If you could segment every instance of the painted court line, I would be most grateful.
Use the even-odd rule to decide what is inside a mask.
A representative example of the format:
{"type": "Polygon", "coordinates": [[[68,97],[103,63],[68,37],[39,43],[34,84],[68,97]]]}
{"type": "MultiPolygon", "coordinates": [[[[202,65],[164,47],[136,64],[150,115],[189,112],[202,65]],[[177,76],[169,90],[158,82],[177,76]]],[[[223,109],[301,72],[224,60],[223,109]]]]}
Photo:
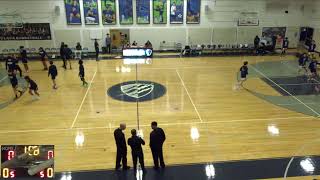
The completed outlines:
{"type": "MultiPolygon", "coordinates": [[[[279,84],[277,85],[290,86],[303,85],[309,85],[320,84],[320,83],[301,83],[297,84],[279,84]]],[[[273,86],[277,86],[275,85],[270,85],[273,86]]]]}
{"type": "Polygon", "coordinates": [[[251,66],[253,69],[267,79],[281,89],[291,96],[296,100],[306,107],[313,112],[319,117],[320,115],[319,113],[303,102],[298,98],[296,97],[286,90],[272,80],[260,71],[254,67],[252,66],[251,66]]]}
{"type": "Polygon", "coordinates": [[[90,82],[89,87],[88,87],[86,92],[79,107],[76,115],[70,128],[71,129],[73,128],[75,124],[77,119],[82,107],[84,102],[91,87],[93,81],[96,75],[97,71],[98,70],[96,70],[90,82]]]}
{"type": "Polygon", "coordinates": [[[1,82],[7,78],[8,76],[7,75],[5,76],[1,79],[0,78],[0,82],[1,82]]]}
{"type": "MultiPolygon", "coordinates": [[[[276,105],[289,106],[295,105],[299,105],[302,103],[284,103],[282,104],[278,104],[276,105]]],[[[314,105],[319,103],[311,102],[310,103],[306,103],[304,104],[314,105]]]]}
{"type": "Polygon", "coordinates": [[[176,68],[176,72],[181,82],[181,83],[185,90],[194,108],[197,114],[200,121],[200,122],[204,122],[203,121],[194,103],[191,97],[187,88],[186,87],[184,82],[179,73],[177,69],[176,68]]]}
{"type": "MultiPolygon", "coordinates": [[[[238,119],[219,121],[194,122],[176,123],[159,123],[159,126],[167,126],[186,125],[205,124],[225,123],[244,122],[264,121],[284,120],[293,119],[315,119],[315,117],[309,116],[299,117],[295,116],[293,117],[285,117],[269,118],[265,118],[245,119],[238,119]]],[[[72,128],[74,129],[68,128],[46,129],[40,129],[34,130],[36,129],[26,130],[14,130],[4,131],[0,131],[0,134],[9,133],[19,133],[38,132],[43,132],[60,131],[79,130],[85,130],[104,129],[114,129],[118,127],[119,126],[113,126],[109,123],[108,125],[101,127],[92,127],[72,128]]],[[[136,123],[131,125],[127,125],[128,128],[132,128],[136,127],[136,123]]],[[[150,127],[150,124],[146,124],[144,125],[139,125],[142,127],[150,127]]]]}

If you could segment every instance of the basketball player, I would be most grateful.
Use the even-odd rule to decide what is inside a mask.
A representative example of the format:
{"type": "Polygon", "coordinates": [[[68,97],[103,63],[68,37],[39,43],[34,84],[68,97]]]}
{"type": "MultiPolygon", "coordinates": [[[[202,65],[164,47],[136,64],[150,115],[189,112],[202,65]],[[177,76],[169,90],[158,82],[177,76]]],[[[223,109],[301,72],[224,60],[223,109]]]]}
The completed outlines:
{"type": "Polygon", "coordinates": [[[15,57],[14,53],[13,55],[8,55],[7,59],[6,60],[6,70],[14,70],[19,71],[20,77],[22,77],[22,71],[19,65],[18,66],[18,61],[15,57]]]}
{"type": "Polygon", "coordinates": [[[12,69],[9,69],[8,74],[8,76],[10,80],[10,82],[12,86],[13,91],[15,95],[15,99],[17,99],[17,98],[22,96],[23,92],[24,91],[19,90],[18,87],[18,80],[16,76],[16,70],[12,69]],[[19,96],[18,97],[18,92],[21,95],[19,96]]]}
{"type": "Polygon", "coordinates": [[[58,72],[56,67],[53,63],[53,61],[50,61],[50,64],[48,74],[48,78],[51,74],[51,78],[53,83],[53,89],[57,89],[56,80],[55,81],[57,74],[58,76],[58,72]]]}
{"type": "Polygon", "coordinates": [[[38,86],[35,82],[35,81],[32,80],[29,76],[25,76],[25,80],[28,82],[29,86],[29,94],[32,95],[32,99],[35,100],[33,99],[38,99],[40,98],[40,94],[38,92],[38,86]]]}
{"type": "Polygon", "coordinates": [[[24,46],[20,46],[20,57],[24,66],[26,72],[30,72],[29,71],[28,63],[27,52],[24,48],[24,46]]]}
{"type": "Polygon", "coordinates": [[[237,84],[236,89],[240,89],[238,88],[243,87],[243,82],[245,82],[247,78],[248,72],[248,66],[247,68],[248,63],[246,60],[243,64],[243,65],[240,69],[240,77],[241,75],[240,79],[237,84]]]}
{"type": "Polygon", "coordinates": [[[282,46],[282,55],[285,55],[286,53],[287,48],[288,50],[289,42],[287,36],[283,41],[282,46]]]}
{"type": "Polygon", "coordinates": [[[39,54],[41,58],[42,63],[44,68],[43,70],[48,70],[46,59],[48,57],[46,52],[41,46],[39,49],[39,54]]]}
{"type": "Polygon", "coordinates": [[[85,80],[85,72],[83,64],[83,61],[81,60],[79,60],[79,76],[82,82],[83,82],[83,86],[87,86],[88,84],[85,80]]]}
{"type": "MultiPolygon", "coordinates": [[[[70,68],[71,69],[72,69],[71,62],[72,54],[72,50],[68,47],[69,46],[65,44],[64,53],[66,61],[68,61],[70,68]]],[[[65,68],[66,70],[66,67],[65,68]]]]}
{"type": "Polygon", "coordinates": [[[308,62],[308,57],[306,53],[303,53],[299,58],[298,63],[299,61],[299,68],[298,72],[300,75],[300,73],[303,69],[306,75],[308,72],[306,65],[307,60],[308,62]]]}
{"type": "Polygon", "coordinates": [[[311,74],[308,80],[314,80],[316,79],[318,75],[317,74],[317,66],[319,63],[314,59],[313,58],[309,64],[309,69],[311,74]]]}

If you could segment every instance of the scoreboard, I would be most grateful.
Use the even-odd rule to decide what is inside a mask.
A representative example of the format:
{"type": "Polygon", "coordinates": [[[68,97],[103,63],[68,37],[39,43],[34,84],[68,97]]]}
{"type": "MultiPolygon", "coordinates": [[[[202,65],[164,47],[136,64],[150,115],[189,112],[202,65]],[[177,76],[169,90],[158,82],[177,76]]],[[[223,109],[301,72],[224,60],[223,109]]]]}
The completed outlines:
{"type": "Polygon", "coordinates": [[[11,179],[25,177],[51,178],[54,178],[54,145],[1,145],[1,178],[6,179],[11,179]]]}

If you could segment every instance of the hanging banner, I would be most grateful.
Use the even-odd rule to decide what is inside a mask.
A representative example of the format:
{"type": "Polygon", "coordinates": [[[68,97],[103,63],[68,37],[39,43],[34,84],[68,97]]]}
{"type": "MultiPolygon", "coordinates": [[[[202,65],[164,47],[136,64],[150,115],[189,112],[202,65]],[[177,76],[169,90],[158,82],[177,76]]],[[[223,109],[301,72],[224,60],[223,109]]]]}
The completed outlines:
{"type": "Polygon", "coordinates": [[[104,25],[115,25],[116,23],[116,7],[115,0],[101,0],[102,19],[104,25]]]}
{"type": "Polygon", "coordinates": [[[69,25],[81,24],[81,16],[79,0],[64,0],[65,4],[66,18],[68,26],[69,25]]]}
{"type": "Polygon", "coordinates": [[[153,23],[156,24],[166,24],[167,22],[167,0],[153,0],[153,23]]]}
{"type": "Polygon", "coordinates": [[[199,24],[200,22],[200,12],[201,4],[201,0],[187,0],[187,15],[186,20],[187,24],[199,24]]]}
{"type": "Polygon", "coordinates": [[[170,0],[170,23],[173,24],[182,24],[183,22],[184,5],[184,0],[170,0]]]}
{"type": "Polygon", "coordinates": [[[97,0],[83,0],[83,4],[85,20],[85,24],[88,25],[98,25],[99,23],[99,18],[98,5],[97,0]]]}
{"type": "MultiPolygon", "coordinates": [[[[22,27],[16,28],[0,28],[0,41],[17,40],[51,40],[52,37],[51,36],[50,24],[48,23],[25,23],[27,24],[22,24],[22,27]]],[[[4,24],[0,24],[0,26],[7,26],[4,24]]]]}
{"type": "Polygon", "coordinates": [[[136,11],[137,19],[136,17],[137,23],[138,24],[150,24],[150,0],[136,0],[136,11]]]}
{"type": "Polygon", "coordinates": [[[120,24],[133,24],[133,15],[132,0],[119,0],[119,12],[120,24]]]}

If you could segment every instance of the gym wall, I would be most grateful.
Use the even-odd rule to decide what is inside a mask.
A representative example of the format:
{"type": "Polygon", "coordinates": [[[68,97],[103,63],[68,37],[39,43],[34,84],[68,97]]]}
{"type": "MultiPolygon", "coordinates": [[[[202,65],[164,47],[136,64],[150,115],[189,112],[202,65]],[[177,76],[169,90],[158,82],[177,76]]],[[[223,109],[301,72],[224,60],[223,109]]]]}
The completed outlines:
{"type": "MultiPolygon", "coordinates": [[[[39,41],[35,40],[25,41],[1,41],[0,46],[0,52],[5,48],[16,48],[21,45],[31,48],[46,47],[59,47],[61,41],[63,41],[73,47],[79,42],[93,52],[93,42],[90,38],[90,30],[98,30],[103,34],[99,45],[104,45],[104,38],[107,32],[111,29],[130,29],[130,41],[136,40],[140,44],[144,44],[147,39],[152,42],[155,49],[159,49],[161,41],[174,42],[178,42],[183,45],[188,44],[216,44],[221,43],[225,44],[246,43],[252,43],[255,35],[261,35],[261,31],[262,27],[283,26],[287,26],[287,35],[290,41],[290,47],[296,47],[298,42],[299,30],[300,26],[311,26],[310,22],[310,11],[314,6],[312,0],[300,1],[286,0],[282,0],[279,6],[280,1],[260,0],[201,0],[201,20],[200,24],[170,24],[168,15],[168,23],[164,25],[152,24],[152,9],[151,12],[151,23],[146,25],[140,25],[136,24],[135,9],[135,1],[133,0],[134,25],[119,25],[119,19],[118,6],[117,9],[117,24],[112,26],[106,25],[102,25],[100,17],[100,25],[67,25],[66,21],[64,4],[64,0],[1,0],[0,14],[20,14],[23,18],[24,22],[36,23],[47,22],[51,23],[52,41],[39,41]],[[258,12],[259,18],[259,26],[238,27],[237,24],[238,17],[240,12],[258,12]],[[60,13],[56,10],[60,8],[60,13]]],[[[186,13],[186,0],[185,0],[184,11],[186,13]]],[[[101,13],[100,4],[100,0],[98,0],[100,13],[101,13]]],[[[82,0],[80,0],[80,5],[82,10],[82,0]]],[[[170,0],[168,0],[168,14],[170,0]]]]}

